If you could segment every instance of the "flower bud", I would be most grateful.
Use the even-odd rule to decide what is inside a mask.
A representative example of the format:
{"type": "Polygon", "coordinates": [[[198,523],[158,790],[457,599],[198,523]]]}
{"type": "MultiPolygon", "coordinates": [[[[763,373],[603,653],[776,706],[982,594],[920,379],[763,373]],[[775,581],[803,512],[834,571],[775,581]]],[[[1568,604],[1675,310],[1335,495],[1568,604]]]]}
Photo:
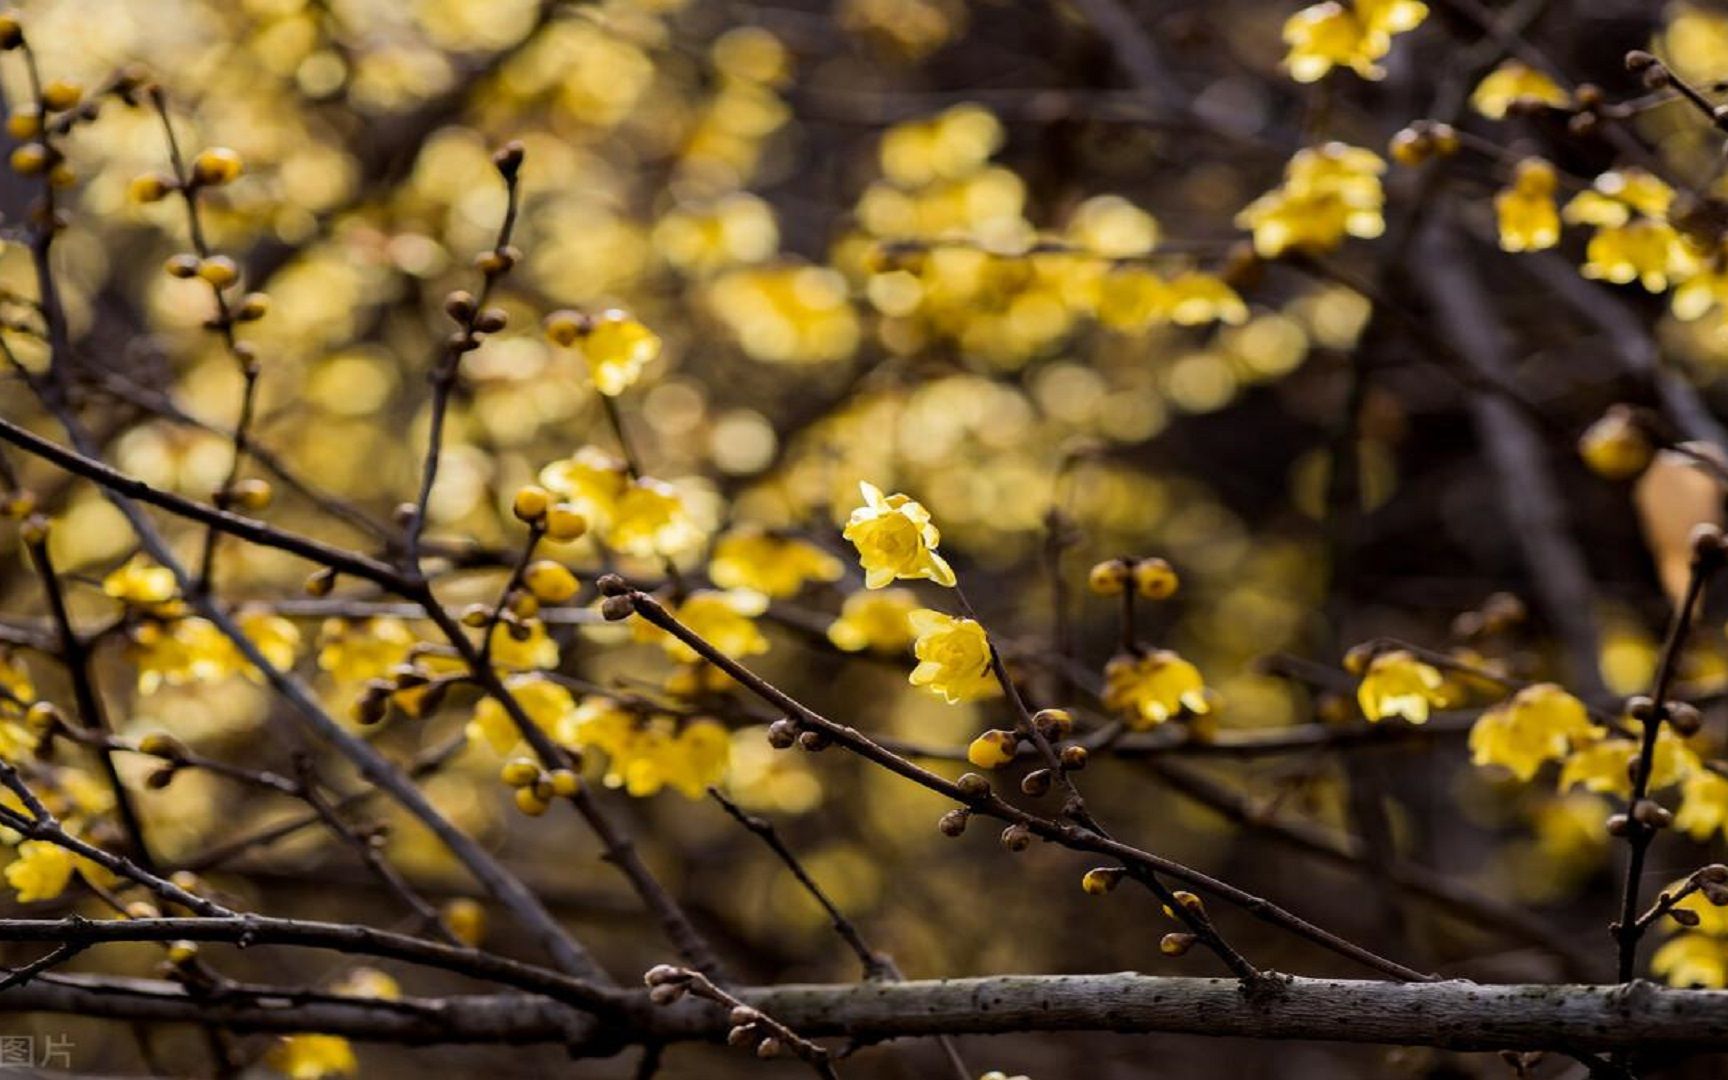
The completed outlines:
{"type": "Polygon", "coordinates": [[[1021,789],[1024,794],[1035,798],[1044,796],[1050,791],[1052,784],[1052,777],[1049,769],[1038,769],[1027,773],[1021,780],[1021,789]]]}
{"type": "Polygon", "coordinates": [[[782,718],[771,723],[767,730],[767,740],[771,747],[778,750],[790,749],[796,741],[798,730],[796,725],[792,721],[782,718]]]}
{"type": "Polygon", "coordinates": [[[1131,575],[1128,564],[1122,559],[1111,559],[1094,565],[1088,573],[1088,586],[1094,594],[1105,597],[1118,596],[1124,592],[1131,575]]]}
{"type": "Polygon", "coordinates": [[[603,618],[609,621],[619,621],[629,618],[634,612],[634,604],[630,597],[625,595],[607,596],[602,602],[600,608],[603,618]]]}
{"type": "Polygon", "coordinates": [[[1030,830],[1024,825],[1017,822],[1006,827],[1001,834],[1000,839],[1001,844],[1008,850],[1015,853],[1022,852],[1030,845],[1032,837],[1030,830]]]}
{"type": "Polygon", "coordinates": [[[198,275],[200,262],[197,256],[189,253],[180,253],[170,257],[164,264],[165,270],[170,276],[181,279],[188,279],[198,275]]]}
{"type": "Polygon", "coordinates": [[[220,186],[231,182],[239,176],[243,168],[242,158],[235,150],[225,147],[210,147],[199,153],[192,162],[192,179],[199,184],[209,186],[220,186]]]}
{"type": "Polygon", "coordinates": [[[557,504],[547,510],[544,525],[547,536],[556,542],[569,542],[578,539],[588,531],[588,522],[585,516],[567,504],[557,504]]]}
{"type": "Polygon", "coordinates": [[[1180,584],[1178,576],[1166,560],[1154,557],[1140,560],[1133,566],[1132,575],[1136,589],[1140,596],[1153,600],[1164,600],[1175,594],[1180,584]]]}
{"type": "Polygon", "coordinates": [[[1090,869],[1083,876],[1081,885],[1084,891],[1092,895],[1102,895],[1113,891],[1125,875],[1125,868],[1105,866],[1090,869]]]}
{"type": "Polygon", "coordinates": [[[537,817],[546,813],[550,806],[549,799],[543,797],[532,785],[515,789],[514,800],[519,811],[528,816],[537,817]]]}
{"type": "Polygon", "coordinates": [[[1164,935],[1161,939],[1159,945],[1160,952],[1167,957],[1176,958],[1185,955],[1198,940],[1196,934],[1185,932],[1172,932],[1164,935]]]}
{"type": "Polygon", "coordinates": [[[971,742],[967,751],[967,759],[975,766],[982,769],[997,769],[1013,761],[1017,753],[1018,739],[1012,732],[1002,730],[991,730],[984,733],[971,742]]]}
{"type": "Polygon", "coordinates": [[[239,279],[239,267],[233,259],[225,255],[216,255],[199,261],[197,275],[216,288],[221,289],[231,286],[239,279]]]}
{"type": "Polygon", "coordinates": [[[989,781],[984,777],[976,773],[968,772],[959,777],[956,784],[965,795],[974,798],[982,798],[990,795],[992,790],[989,781]]]}
{"type": "Polygon", "coordinates": [[[1039,732],[1048,740],[1058,741],[1066,738],[1073,733],[1074,725],[1073,717],[1066,709],[1048,708],[1037,711],[1032,719],[1039,732]]]}
{"type": "Polygon", "coordinates": [[[512,512],[520,520],[526,523],[538,522],[546,513],[551,504],[551,494],[545,488],[531,484],[518,488],[512,503],[512,512]]]}
{"type": "Polygon", "coordinates": [[[1063,768],[1069,771],[1079,771],[1085,768],[1089,759],[1089,752],[1084,746],[1072,745],[1063,748],[1060,753],[1060,760],[1063,768]]]}
{"type": "Polygon", "coordinates": [[[525,569],[522,579],[523,583],[536,599],[546,604],[561,604],[573,598],[578,590],[578,581],[568,568],[554,560],[536,560],[525,569]]]}
{"type": "Polygon", "coordinates": [[[515,758],[505,762],[500,771],[500,779],[504,784],[513,788],[520,788],[532,785],[540,778],[542,771],[537,762],[524,758],[515,758]]]}
{"type": "Polygon", "coordinates": [[[970,818],[970,812],[963,808],[957,808],[944,813],[938,820],[938,830],[944,835],[950,837],[958,837],[964,833],[970,818]]]}

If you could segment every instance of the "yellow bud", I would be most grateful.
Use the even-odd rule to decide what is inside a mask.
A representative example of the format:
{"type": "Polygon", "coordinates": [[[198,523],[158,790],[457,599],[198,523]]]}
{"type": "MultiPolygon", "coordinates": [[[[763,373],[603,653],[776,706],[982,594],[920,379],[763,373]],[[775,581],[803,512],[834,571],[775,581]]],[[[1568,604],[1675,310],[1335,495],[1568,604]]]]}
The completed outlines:
{"type": "Polygon", "coordinates": [[[1651,460],[1653,453],[1651,442],[1637,422],[1632,410],[1621,404],[1610,408],[1583,433],[1578,442],[1579,453],[1587,465],[1599,475],[1612,480],[1628,479],[1641,473],[1651,460]]]}
{"type": "Polygon", "coordinates": [[[269,306],[269,296],[262,292],[254,292],[246,295],[236,309],[235,314],[236,319],[243,322],[255,321],[267,314],[269,306]]]}
{"type": "Polygon", "coordinates": [[[129,183],[128,194],[132,201],[139,203],[152,203],[163,199],[174,187],[174,180],[161,173],[147,173],[136,177],[129,183]]]}
{"type": "Polygon", "coordinates": [[[42,130],[40,111],[32,104],[24,104],[16,108],[7,119],[6,130],[15,140],[22,141],[36,137],[42,130]]]}
{"type": "Polygon", "coordinates": [[[50,185],[59,189],[70,188],[76,181],[77,175],[73,169],[62,161],[51,169],[48,177],[50,185]]]}
{"type": "Polygon", "coordinates": [[[17,147],[12,153],[10,159],[11,168],[16,172],[23,175],[31,175],[39,173],[45,169],[50,158],[46,147],[39,143],[29,142],[17,147]]]}
{"type": "Polygon", "coordinates": [[[1159,947],[1162,954],[1173,958],[1182,956],[1189,951],[1197,940],[1196,934],[1183,932],[1174,932],[1164,935],[1160,942],[1159,947]]]}
{"type": "Polygon", "coordinates": [[[199,274],[200,262],[196,255],[188,253],[180,253],[170,257],[166,262],[164,267],[166,272],[173,277],[183,279],[191,278],[199,274]]]}
{"type": "Polygon", "coordinates": [[[1001,768],[1015,759],[1018,741],[1012,732],[1001,730],[992,730],[984,733],[971,742],[967,751],[967,758],[975,766],[985,769],[1001,768]]]}
{"type": "Polygon", "coordinates": [[[233,259],[224,255],[217,255],[203,260],[199,263],[197,272],[199,276],[217,288],[225,288],[235,283],[239,277],[239,268],[233,259]]]}
{"type": "Polygon", "coordinates": [[[182,966],[196,959],[199,953],[199,946],[194,942],[181,940],[170,943],[167,947],[167,961],[176,966],[182,966]]]}
{"type": "Polygon", "coordinates": [[[549,801],[542,796],[531,786],[516,789],[514,796],[516,806],[525,815],[536,817],[545,814],[550,807],[549,801]]]}
{"type": "Polygon", "coordinates": [[[268,482],[260,478],[245,478],[236,482],[230,492],[232,502],[243,509],[253,512],[258,512],[267,508],[273,502],[273,488],[268,482]]]}
{"type": "Polygon", "coordinates": [[[1117,886],[1124,874],[1123,869],[1118,867],[1097,867],[1087,871],[1082,878],[1082,889],[1090,895],[1101,895],[1111,892],[1117,886]]]}
{"type": "Polygon", "coordinates": [[[162,757],[175,757],[183,750],[180,742],[170,734],[163,732],[150,732],[141,737],[138,743],[139,753],[162,757]]]}
{"type": "Polygon", "coordinates": [[[523,575],[523,583],[534,596],[543,603],[555,604],[569,601],[576,593],[579,586],[575,577],[564,565],[551,560],[538,560],[526,568],[523,575]]]}
{"type": "Polygon", "coordinates": [[[483,941],[486,930],[486,911],[479,902],[467,898],[457,898],[445,904],[441,914],[444,924],[458,940],[470,947],[476,947],[483,941]]]}
{"type": "Polygon", "coordinates": [[[64,719],[56,706],[49,702],[39,701],[29,706],[25,714],[26,725],[33,731],[40,734],[62,726],[64,719]]]}
{"type": "Polygon", "coordinates": [[[566,347],[572,346],[591,324],[591,318],[581,313],[569,310],[552,311],[543,321],[543,328],[549,340],[558,345],[566,347]]]}
{"type": "Polygon", "coordinates": [[[516,492],[512,506],[512,513],[523,522],[531,523],[540,520],[547,512],[551,504],[551,494],[544,488],[537,485],[525,485],[516,492]]]}
{"type": "Polygon", "coordinates": [[[1094,594],[1106,597],[1118,596],[1123,593],[1130,578],[1130,571],[1127,563],[1119,558],[1101,562],[1092,567],[1088,576],[1088,586],[1094,594]]]}
{"type": "Polygon", "coordinates": [[[160,917],[160,910],[152,903],[145,901],[133,901],[125,906],[124,912],[127,918],[134,919],[152,919],[160,917]]]}
{"type": "Polygon", "coordinates": [[[240,155],[234,150],[224,147],[210,147],[198,154],[192,165],[192,177],[199,184],[215,186],[229,183],[240,175],[243,165],[240,155]]]}
{"type": "Polygon", "coordinates": [[[1398,164],[1413,167],[1424,163],[1432,156],[1434,149],[1432,137],[1427,132],[1411,127],[1406,127],[1397,132],[1390,141],[1389,148],[1390,155],[1398,164]]]}
{"type": "Polygon", "coordinates": [[[500,781],[513,788],[529,787],[538,781],[541,775],[541,769],[538,763],[525,758],[515,758],[505,762],[500,771],[500,781]]]}
{"type": "Polygon", "coordinates": [[[545,530],[548,537],[555,541],[566,542],[578,539],[588,531],[588,522],[586,517],[566,504],[559,504],[551,507],[546,513],[545,530]]]}
{"type": "Polygon", "coordinates": [[[10,50],[18,47],[23,43],[24,37],[21,23],[17,16],[12,14],[2,14],[0,18],[0,49],[10,50]]]}
{"type": "Polygon", "coordinates": [[[549,774],[554,794],[560,797],[568,798],[576,795],[581,788],[581,779],[576,773],[568,769],[558,769],[549,774]]]}
{"type": "Polygon", "coordinates": [[[41,95],[43,105],[48,109],[54,111],[62,111],[76,107],[83,95],[83,89],[79,84],[66,80],[53,80],[43,86],[41,95]]]}
{"type": "Polygon", "coordinates": [[[1179,578],[1168,562],[1161,558],[1140,559],[1133,567],[1132,576],[1139,595],[1154,600],[1166,599],[1175,593],[1179,586],[1179,578]]]}

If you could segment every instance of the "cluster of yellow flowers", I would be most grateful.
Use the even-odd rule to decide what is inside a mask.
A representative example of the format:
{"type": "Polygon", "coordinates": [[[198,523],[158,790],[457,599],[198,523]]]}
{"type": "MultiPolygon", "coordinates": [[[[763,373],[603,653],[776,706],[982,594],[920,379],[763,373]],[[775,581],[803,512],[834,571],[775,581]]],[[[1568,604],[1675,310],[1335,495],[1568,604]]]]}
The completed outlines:
{"type": "MultiPolygon", "coordinates": [[[[126,605],[132,618],[127,628],[127,657],[137,670],[139,690],[148,695],[165,686],[215,682],[239,675],[261,682],[261,673],[243,657],[237,646],[209,620],[189,614],[186,605],[178,599],[178,585],[172,573],[140,556],[132,559],[103,578],[103,592],[126,605]]],[[[264,610],[241,608],[234,618],[247,638],[275,668],[292,667],[301,645],[300,630],[292,621],[264,610]]]]}
{"type": "Polygon", "coordinates": [[[649,477],[632,475],[626,462],[590,445],[568,458],[549,463],[540,473],[540,484],[562,497],[575,512],[581,514],[601,542],[619,553],[643,558],[674,556],[700,545],[704,535],[680,491],[669,483],[649,477]]]}
{"type": "Polygon", "coordinates": [[[1255,249],[1262,257],[1274,258],[1290,250],[1321,252],[1336,248],[1346,237],[1373,238],[1384,232],[1382,175],[1387,167],[1383,159],[1371,151],[1334,142],[1299,150],[1287,164],[1282,184],[1253,201],[1237,216],[1237,226],[1252,230],[1255,249]]]}
{"type": "Polygon", "coordinates": [[[1678,319],[1693,320],[1728,302],[1728,270],[1720,240],[1682,229],[1672,218],[1676,199],[1674,189],[1656,176],[1637,168],[1614,169],[1597,176],[1590,187],[1574,195],[1561,209],[1556,206],[1557,175],[1552,165],[1540,159],[1525,159],[1515,168],[1512,183],[1495,197],[1501,247],[1514,252],[1543,250],[1559,244],[1562,223],[1592,227],[1581,269],[1585,276],[1618,284],[1638,283],[1653,294],[1673,289],[1671,307],[1678,319]]]}
{"type": "Polygon", "coordinates": [[[1419,0],[1324,0],[1294,13],[1284,24],[1283,36],[1289,50],[1284,64],[1294,80],[1305,83],[1318,81],[1335,67],[1347,67],[1364,79],[1381,79],[1386,71],[1377,63],[1389,53],[1393,35],[1415,29],[1425,20],[1429,8],[1419,0]]]}

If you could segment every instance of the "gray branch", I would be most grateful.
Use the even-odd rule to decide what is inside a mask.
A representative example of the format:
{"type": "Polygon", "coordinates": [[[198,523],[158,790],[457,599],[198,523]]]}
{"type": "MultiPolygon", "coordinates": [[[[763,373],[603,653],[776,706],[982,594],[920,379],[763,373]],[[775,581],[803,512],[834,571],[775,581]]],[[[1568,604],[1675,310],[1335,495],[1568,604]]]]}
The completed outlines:
{"type": "MultiPolygon", "coordinates": [[[[1236,980],[1158,977],[1119,973],[1076,976],[1006,976],[938,981],[788,986],[737,990],[737,996],[809,1037],[838,1036],[865,1039],[1042,1031],[1104,1031],[1432,1046],[1459,1050],[1728,1051],[1728,992],[1656,988],[1652,985],[1483,985],[1467,982],[1411,983],[1296,978],[1269,990],[1246,995],[1236,980]]],[[[408,1043],[563,1043],[582,1056],[608,1055],[636,1043],[722,1039],[728,1025],[725,1011],[697,1001],[657,1009],[639,995],[624,1017],[603,1022],[537,995],[503,994],[381,1001],[321,996],[310,1000],[251,988],[199,998],[170,982],[60,974],[0,993],[0,1011],[80,1014],[121,1020],[213,1023],[238,1031],[281,1032],[316,1030],[360,1039],[408,1043]]]]}

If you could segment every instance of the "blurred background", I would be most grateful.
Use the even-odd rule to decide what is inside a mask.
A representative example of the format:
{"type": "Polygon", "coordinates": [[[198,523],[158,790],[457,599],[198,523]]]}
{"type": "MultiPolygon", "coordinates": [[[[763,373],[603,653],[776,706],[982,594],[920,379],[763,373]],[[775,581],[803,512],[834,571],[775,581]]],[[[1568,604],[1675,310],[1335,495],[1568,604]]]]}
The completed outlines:
{"type": "MultiPolygon", "coordinates": [[[[438,0],[43,0],[18,6],[45,77],[93,86],[132,63],[162,82],[187,148],[233,147],[245,174],[204,201],[208,235],[271,305],[244,333],[262,362],[255,440],[273,455],[271,523],[372,552],[418,477],[445,293],[469,286],[506,205],[490,152],[507,138],[523,143],[521,263],[495,294],[511,325],[464,360],[429,532],[477,554],[440,578],[451,604],[489,600],[521,535],[509,499],[549,463],[615,440],[580,357],[537,329],[552,309],[628,310],[665,346],[617,406],[645,473],[675,485],[702,537],[671,557],[699,582],[715,537],[744,524],[799,535],[845,560],[846,576],[774,601],[753,667],[811,706],[873,734],[953,754],[1006,715],[1000,700],[952,706],[906,683],[907,654],[843,655],[823,634],[862,579],[838,533],[862,479],[924,502],[973,601],[1045,705],[1069,704],[1063,669],[1095,679],[1116,648],[1118,605],[1086,591],[1087,567],[1114,556],[1166,557],[1183,579],[1175,599],[1141,610],[1140,636],[1195,662],[1215,696],[1216,732],[1323,731],[1352,700],[1344,649],[1379,636],[1463,649],[1607,707],[1648,687],[1669,602],[1661,574],[1674,531],[1715,513],[1718,490],[1689,501],[1696,475],[1605,478],[1578,454],[1578,436],[1617,403],[1654,414],[1656,441],[1713,440],[1728,341],[1720,307],[1682,321],[1661,294],[1582,278],[1583,235],[1533,255],[1500,252],[1491,198],[1527,153],[1586,179],[1634,159],[1708,197],[1721,149],[1699,116],[1670,104],[1587,126],[1565,107],[1488,118],[1465,100],[1510,55],[1618,104],[1645,95],[1622,56],[1650,48],[1705,86],[1728,70],[1728,5],[1647,0],[1438,0],[1382,61],[1385,78],[1290,79],[1283,0],[845,0],[817,2],[438,0]],[[1380,235],[1258,260],[1237,214],[1279,182],[1296,150],[1336,140],[1377,153],[1417,118],[1449,121],[1466,147],[1441,167],[1388,166],[1380,235]]],[[[1451,710],[1423,733],[1259,752],[1098,753],[1082,780],[1102,819],[1151,850],[1198,866],[1413,966],[1483,980],[1607,979],[1618,869],[1602,826],[1609,798],[1469,767],[1467,711],[1451,710]]],[[[943,838],[940,800],[837,752],[771,751],[758,712],[712,706],[733,731],[727,791],[768,818],[838,903],[909,977],[1116,970],[1217,975],[1211,956],[1161,957],[1168,921],[1141,895],[1082,893],[1083,859],[1043,845],[1009,856],[985,827],[943,838]]],[[[183,206],[131,198],[133,178],[167,165],[158,119],[114,100],[64,141],[76,175],[55,257],[82,366],[78,404],[118,469],[201,500],[227,475],[241,377],[211,333],[208,287],[161,271],[187,244],[183,206]]],[[[670,792],[606,797],[740,978],[753,983],[855,980],[859,967],[782,865],[712,803],[670,792]]],[[[519,816],[487,746],[473,746],[425,783],[440,808],[504,856],[623,980],[670,955],[631,894],[568,815],[519,816]]],[[[1494,1055],[1147,1037],[1028,1035],[959,1041],[971,1066],[1033,1077],[1436,1077],[1505,1075],[1494,1055]]],[[[295,662],[339,711],[427,627],[330,620],[376,598],[303,599],[304,563],[234,542],[222,548],[220,595],[280,612],[300,630],[295,662]]],[[[122,734],[166,730],[213,757],[282,768],[261,733],[280,704],[244,677],[146,684],[120,640],[102,652],[101,685],[122,734]]],[[[273,914],[393,924],[400,912],[345,846],[309,830],[206,871],[214,888],[273,914]]],[[[294,804],[188,769],[138,798],[162,853],[181,862],[297,812],[294,804]]],[[[33,466],[78,618],[98,626],[116,613],[99,583],[134,554],[137,539],[95,489],[33,466]]],[[[678,694],[678,665],[578,608],[548,620],[565,676],[613,693],[678,694]]],[[[363,1075],[634,1076],[634,1060],[570,1063],[554,1048],[359,1048],[363,1075]]],[[[43,1017],[29,1031],[72,1034],[78,1071],[209,1075],[200,1034],[43,1017]]],[[[392,861],[438,903],[476,896],[433,838],[378,803],[392,861]]],[[[36,285],[22,227],[36,181],[6,174],[0,316],[28,323],[36,285]]],[[[1214,904],[1221,928],[1260,965],[1303,974],[1363,975],[1347,963],[1214,904]]],[[[349,967],[330,955],[209,949],[210,962],[232,977],[331,986],[349,967]]],[[[474,702],[458,693],[434,711],[366,731],[402,761],[463,731],[474,702]]],[[[12,530],[0,530],[0,622],[29,628],[44,609],[12,530]]],[[[672,1079],[796,1073],[721,1048],[675,1047],[658,1074],[672,1079]]],[[[933,1045],[863,1049],[843,1070],[857,1078],[943,1076],[933,1045]]],[[[1688,693],[1707,704],[1727,672],[1713,604],[1682,669],[1688,693]]],[[[1659,839],[1646,883],[1653,890],[1721,854],[1722,837],[1659,839]]],[[[114,945],[71,968],[150,975],[161,949],[114,945]]],[[[60,436],[10,375],[0,412],[60,436]]],[[[408,994],[474,989],[434,973],[391,970],[408,994]]],[[[502,912],[489,913],[487,946],[529,953],[502,912]]],[[[3,56],[0,85],[14,104],[31,93],[22,63],[3,56]]],[[[59,674],[21,651],[43,697],[65,699],[59,674]]],[[[587,542],[558,549],[588,584],[600,558],[587,542]]],[[[1711,754],[1722,719],[1710,711],[1695,749],[1711,754]]],[[[21,360],[41,364],[41,341],[13,333],[21,360]]],[[[192,553],[201,531],[163,521],[192,553]]],[[[1717,1075],[1696,1061],[1663,1075],[1717,1075]]]]}

